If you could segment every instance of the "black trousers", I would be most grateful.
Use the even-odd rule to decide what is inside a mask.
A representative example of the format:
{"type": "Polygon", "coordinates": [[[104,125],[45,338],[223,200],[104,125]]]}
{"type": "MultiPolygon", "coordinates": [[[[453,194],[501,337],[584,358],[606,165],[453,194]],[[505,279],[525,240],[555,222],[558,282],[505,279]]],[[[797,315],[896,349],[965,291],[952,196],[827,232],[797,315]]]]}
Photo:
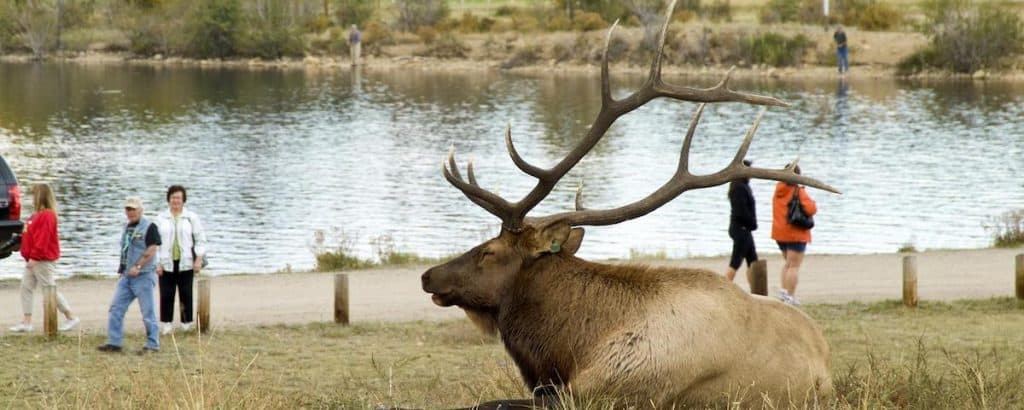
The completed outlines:
{"type": "Polygon", "coordinates": [[[165,270],[163,274],[159,279],[160,297],[160,321],[165,323],[173,321],[173,317],[174,299],[176,290],[179,296],[181,308],[180,317],[182,323],[188,323],[193,322],[193,281],[194,277],[193,270],[179,271],[178,261],[175,261],[173,271],[169,272],[165,270]]]}
{"type": "Polygon", "coordinates": [[[748,265],[758,260],[754,241],[751,232],[739,226],[730,225],[729,234],[733,241],[733,248],[730,260],[729,266],[734,269],[738,269],[741,265],[744,258],[748,265]]]}

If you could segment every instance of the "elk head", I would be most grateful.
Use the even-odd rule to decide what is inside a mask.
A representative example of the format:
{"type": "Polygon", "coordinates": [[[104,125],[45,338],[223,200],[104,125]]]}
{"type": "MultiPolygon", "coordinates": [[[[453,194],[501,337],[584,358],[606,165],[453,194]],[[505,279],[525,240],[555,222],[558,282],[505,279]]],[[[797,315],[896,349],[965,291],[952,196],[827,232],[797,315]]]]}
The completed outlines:
{"type": "MultiPolygon", "coordinates": [[[[758,115],[730,164],[720,171],[705,175],[693,175],[689,169],[689,153],[695,129],[707,102],[740,102],[768,106],[789,106],[776,98],[733,91],[727,87],[732,70],[714,87],[701,89],[671,85],[662,80],[661,70],[665,35],[670,19],[666,18],[660,34],[659,49],[654,58],[647,79],[640,89],[619,101],[612,98],[609,78],[608,45],[617,21],[609,30],[605,44],[601,73],[602,104],[600,110],[584,138],[562,159],[550,169],[544,169],[525,162],[513,145],[510,128],[506,129],[505,142],[512,160],[520,170],[538,180],[536,186],[518,202],[512,203],[477,184],[471,161],[464,180],[457,166],[453,147],[441,167],[445,178],[471,201],[502,220],[502,229],[500,234],[451,261],[431,268],[422,277],[423,290],[432,294],[433,301],[440,306],[456,305],[471,310],[493,312],[515,275],[543,258],[569,258],[578,250],[583,237],[583,226],[611,225],[648,214],[688,190],[716,186],[741,178],[767,179],[805,185],[838,193],[836,189],[815,179],[802,176],[794,172],[796,160],[781,169],[756,168],[745,165],[743,161],[765,110],[758,115]],[[677,170],[668,181],[645,198],[613,209],[584,209],[582,202],[582,186],[577,190],[575,210],[541,217],[526,217],[527,213],[551,192],[559,180],[589,152],[618,118],[658,97],[700,103],[684,138],[677,170]]],[[[667,11],[674,9],[674,0],[667,11]]]]}

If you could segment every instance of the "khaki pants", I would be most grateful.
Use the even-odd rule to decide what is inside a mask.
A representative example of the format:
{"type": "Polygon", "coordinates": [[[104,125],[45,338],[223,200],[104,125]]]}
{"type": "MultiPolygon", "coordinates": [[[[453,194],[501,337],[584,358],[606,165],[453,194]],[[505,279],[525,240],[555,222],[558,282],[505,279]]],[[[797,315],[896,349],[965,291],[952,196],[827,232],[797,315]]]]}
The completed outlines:
{"type": "Polygon", "coordinates": [[[361,42],[359,42],[350,44],[350,56],[352,61],[352,65],[359,65],[360,61],[361,49],[361,42]]]}
{"type": "MultiPolygon", "coordinates": [[[[26,267],[21,282],[21,301],[24,315],[32,315],[34,291],[37,285],[50,286],[55,286],[54,276],[56,272],[56,263],[51,261],[37,261],[32,269],[26,267]]],[[[57,306],[59,311],[67,317],[70,313],[70,309],[63,295],[57,291],[57,306]]]]}

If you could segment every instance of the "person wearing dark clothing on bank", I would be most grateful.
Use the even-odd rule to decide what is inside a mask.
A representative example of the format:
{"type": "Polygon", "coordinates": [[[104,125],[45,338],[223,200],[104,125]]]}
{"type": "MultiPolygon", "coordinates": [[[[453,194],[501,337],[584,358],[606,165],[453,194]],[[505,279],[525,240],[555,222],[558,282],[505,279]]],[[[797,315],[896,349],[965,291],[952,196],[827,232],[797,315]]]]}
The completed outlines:
{"type": "MultiPolygon", "coordinates": [[[[749,178],[743,178],[732,181],[729,186],[728,197],[731,205],[730,222],[728,230],[729,235],[733,240],[732,254],[726,274],[727,280],[732,281],[745,258],[747,265],[747,278],[749,283],[751,279],[750,265],[758,259],[752,234],[757,228],[755,201],[749,183],[749,178]]],[[[744,165],[751,166],[752,162],[744,159],[744,165]]]]}
{"type": "Polygon", "coordinates": [[[842,27],[837,27],[833,37],[836,47],[838,70],[840,74],[845,74],[849,69],[849,59],[847,41],[847,37],[842,27]]]}

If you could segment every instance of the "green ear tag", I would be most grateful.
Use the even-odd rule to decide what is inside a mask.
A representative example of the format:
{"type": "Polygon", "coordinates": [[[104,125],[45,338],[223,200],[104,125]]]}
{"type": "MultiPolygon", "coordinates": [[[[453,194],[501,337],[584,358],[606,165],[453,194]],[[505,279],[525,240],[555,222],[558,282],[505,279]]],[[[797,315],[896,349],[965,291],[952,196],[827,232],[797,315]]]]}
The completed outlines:
{"type": "Polygon", "coordinates": [[[550,251],[552,253],[559,253],[561,249],[561,247],[557,240],[552,240],[550,251]]]}

